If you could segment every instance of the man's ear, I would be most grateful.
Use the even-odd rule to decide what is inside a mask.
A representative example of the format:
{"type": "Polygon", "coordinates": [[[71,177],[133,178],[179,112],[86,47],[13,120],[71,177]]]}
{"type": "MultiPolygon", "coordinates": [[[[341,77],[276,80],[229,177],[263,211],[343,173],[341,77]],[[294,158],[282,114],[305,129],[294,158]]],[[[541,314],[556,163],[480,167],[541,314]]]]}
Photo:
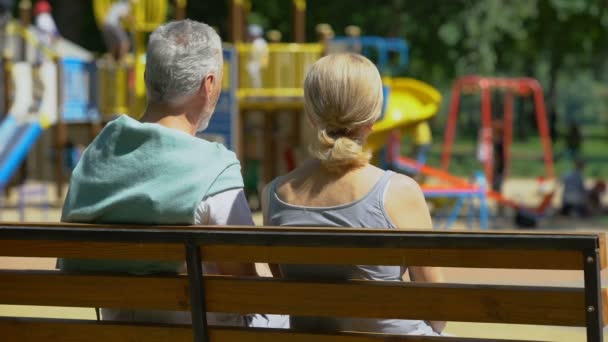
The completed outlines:
{"type": "Polygon", "coordinates": [[[206,76],[205,77],[202,82],[199,91],[200,91],[202,96],[206,98],[210,98],[212,93],[213,87],[213,85],[215,81],[215,75],[211,74],[210,74],[206,76]]]}

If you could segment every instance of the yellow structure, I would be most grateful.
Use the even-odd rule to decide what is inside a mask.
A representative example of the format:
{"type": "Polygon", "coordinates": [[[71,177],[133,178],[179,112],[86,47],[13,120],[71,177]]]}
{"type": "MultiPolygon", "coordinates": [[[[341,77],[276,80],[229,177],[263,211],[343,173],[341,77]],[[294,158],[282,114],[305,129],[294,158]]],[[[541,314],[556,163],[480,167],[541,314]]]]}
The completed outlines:
{"type": "MultiPolygon", "coordinates": [[[[115,65],[106,61],[98,63],[101,88],[100,111],[106,116],[118,113],[127,113],[133,116],[139,116],[143,111],[145,103],[145,87],[144,80],[145,58],[147,35],[167,20],[168,6],[168,0],[131,0],[131,17],[122,24],[131,32],[134,39],[134,56],[120,65],[115,65]],[[131,87],[128,86],[131,80],[131,87]]],[[[94,11],[97,23],[101,27],[109,10],[113,4],[120,0],[94,0],[94,11]]],[[[186,0],[176,0],[176,7],[183,9],[186,5],[186,0]]]]}
{"type": "Polygon", "coordinates": [[[248,65],[253,47],[252,44],[244,44],[240,43],[236,45],[238,56],[239,85],[237,95],[242,105],[247,106],[248,100],[254,98],[258,106],[263,99],[267,99],[269,103],[277,103],[278,107],[285,104],[278,103],[276,99],[297,99],[302,103],[304,78],[311,65],[320,58],[322,51],[322,46],[317,44],[276,43],[268,45],[268,61],[267,66],[261,69],[262,87],[255,87],[248,71],[248,65]]]}
{"type": "Polygon", "coordinates": [[[398,129],[403,131],[420,123],[428,120],[434,116],[438,112],[441,101],[441,95],[438,90],[423,82],[414,79],[406,78],[393,78],[395,79],[384,78],[384,83],[390,90],[388,98],[384,101],[388,101],[383,118],[374,125],[373,130],[368,139],[366,147],[370,152],[375,152],[385,146],[390,132],[398,129]]]}

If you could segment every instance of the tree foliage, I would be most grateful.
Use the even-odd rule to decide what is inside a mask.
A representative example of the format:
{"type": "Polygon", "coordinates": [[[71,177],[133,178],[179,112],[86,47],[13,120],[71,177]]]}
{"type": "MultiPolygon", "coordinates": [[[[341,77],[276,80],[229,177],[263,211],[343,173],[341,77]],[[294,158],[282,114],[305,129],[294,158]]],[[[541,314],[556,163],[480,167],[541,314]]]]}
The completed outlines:
{"type": "MultiPolygon", "coordinates": [[[[608,8],[608,0],[385,0],[379,1],[357,0],[307,0],[307,35],[310,41],[315,41],[315,26],[319,23],[330,23],[339,36],[345,27],[352,24],[362,27],[363,34],[406,38],[410,44],[410,63],[407,74],[437,85],[449,85],[454,78],[466,74],[521,76],[538,77],[546,88],[550,104],[556,103],[565,109],[569,105],[562,99],[553,101],[561,93],[568,94],[568,101],[589,102],[588,94],[597,94],[596,99],[606,97],[607,92],[600,82],[608,81],[608,8]],[[584,97],[580,93],[580,89],[588,90],[584,97]]],[[[90,1],[52,0],[61,31],[84,46],[96,50],[103,49],[98,33],[94,29],[92,15],[77,16],[73,13],[92,13],[90,1]]],[[[277,29],[282,32],[285,42],[290,40],[292,27],[291,0],[251,0],[249,20],[262,25],[266,29],[277,29]]],[[[219,1],[190,0],[187,11],[190,18],[207,22],[219,29],[224,40],[229,37],[229,0],[219,1]]],[[[601,111],[603,107],[595,104],[594,111],[601,111]]]]}

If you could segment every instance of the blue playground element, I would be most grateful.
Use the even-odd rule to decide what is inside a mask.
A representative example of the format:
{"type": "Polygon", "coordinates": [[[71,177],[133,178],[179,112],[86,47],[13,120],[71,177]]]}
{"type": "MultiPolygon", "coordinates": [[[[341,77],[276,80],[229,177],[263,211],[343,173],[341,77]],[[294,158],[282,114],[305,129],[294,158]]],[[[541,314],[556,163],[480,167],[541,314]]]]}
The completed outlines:
{"type": "Polygon", "coordinates": [[[42,128],[38,122],[18,122],[17,119],[9,115],[4,120],[0,125],[0,190],[4,189],[17,169],[18,169],[27,156],[33,145],[35,144],[42,132],[42,128]]]}
{"type": "Polygon", "coordinates": [[[357,38],[341,36],[334,38],[333,42],[338,44],[345,45],[348,51],[357,46],[361,46],[361,54],[367,57],[375,63],[381,72],[385,71],[388,66],[392,64],[391,57],[391,53],[397,57],[397,63],[392,65],[398,67],[405,67],[409,62],[409,45],[404,39],[394,38],[387,38],[375,36],[364,36],[357,38]]]}
{"type": "Polygon", "coordinates": [[[433,198],[448,198],[455,199],[454,205],[448,209],[447,215],[435,218],[435,224],[437,228],[449,229],[455,222],[462,210],[464,204],[468,201],[467,226],[470,230],[474,226],[475,216],[478,216],[480,229],[485,230],[489,229],[489,215],[487,202],[485,178],[483,172],[476,172],[475,177],[477,186],[466,189],[453,188],[435,189],[423,188],[424,197],[428,199],[433,198]],[[441,224],[441,218],[445,218],[445,224],[441,224]],[[478,207],[475,206],[475,200],[478,200],[478,207]],[[475,211],[477,207],[477,214],[475,211]]]}
{"type": "Polygon", "coordinates": [[[81,123],[101,120],[97,107],[97,89],[96,85],[97,69],[95,63],[73,58],[65,58],[61,60],[62,80],[62,118],[65,122],[72,123],[81,123]]]}
{"type": "Polygon", "coordinates": [[[236,62],[236,52],[234,48],[230,47],[224,47],[223,51],[224,63],[224,70],[222,90],[212,118],[206,130],[202,132],[197,133],[197,136],[202,137],[206,139],[224,144],[228,149],[235,150],[237,141],[237,127],[238,113],[236,95],[237,86],[238,68],[236,62]]]}

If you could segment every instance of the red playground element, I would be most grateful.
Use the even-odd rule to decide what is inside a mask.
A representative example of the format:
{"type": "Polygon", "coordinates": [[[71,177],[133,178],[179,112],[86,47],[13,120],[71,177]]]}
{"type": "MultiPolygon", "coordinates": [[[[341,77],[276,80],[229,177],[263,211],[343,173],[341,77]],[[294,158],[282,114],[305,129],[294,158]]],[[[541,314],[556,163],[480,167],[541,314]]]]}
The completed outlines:
{"type": "MultiPolygon", "coordinates": [[[[532,78],[502,78],[471,76],[466,76],[457,80],[452,89],[452,97],[444,141],[443,152],[441,160],[441,169],[444,177],[437,177],[455,185],[462,185],[462,181],[447,177],[454,138],[460,103],[460,98],[463,93],[481,92],[481,123],[482,127],[481,136],[482,151],[488,152],[493,150],[492,127],[492,105],[491,100],[492,90],[498,89],[504,91],[503,144],[503,157],[506,173],[509,169],[511,145],[513,138],[513,105],[514,95],[523,96],[532,95],[540,137],[543,145],[543,157],[545,165],[545,179],[555,179],[555,170],[545,107],[545,102],[542,87],[538,81],[532,78]]],[[[503,204],[535,216],[542,215],[550,205],[554,191],[547,193],[536,208],[526,208],[494,191],[488,189],[487,193],[489,197],[503,204]]],[[[489,152],[484,159],[484,172],[488,184],[492,184],[494,176],[493,155],[489,152]]],[[[432,170],[432,173],[438,173],[440,170],[432,170]]],[[[421,170],[428,174],[430,170],[421,170]]]]}
{"type": "MultiPolygon", "coordinates": [[[[503,158],[505,165],[505,170],[509,170],[510,158],[510,149],[512,141],[513,124],[514,96],[533,96],[536,115],[536,119],[543,148],[543,156],[545,167],[545,179],[551,179],[555,178],[555,172],[544,98],[542,87],[537,80],[530,78],[490,78],[475,76],[466,76],[457,80],[452,89],[452,95],[444,141],[441,164],[441,169],[447,173],[451,156],[451,149],[454,139],[461,95],[464,93],[481,92],[481,109],[482,121],[481,142],[483,151],[492,151],[493,138],[492,125],[491,95],[493,90],[498,89],[504,91],[503,144],[503,158]]],[[[492,184],[493,176],[493,157],[491,152],[483,160],[485,177],[488,183],[492,184]]],[[[490,197],[512,207],[519,207],[516,203],[505,198],[499,193],[488,191],[490,197]]],[[[538,213],[544,211],[548,206],[551,197],[549,194],[542,202],[539,207],[532,211],[538,213]]]]}
{"type": "MultiPolygon", "coordinates": [[[[466,76],[459,79],[452,88],[452,95],[443,148],[441,168],[447,172],[450,163],[451,149],[454,139],[461,94],[464,92],[481,91],[482,135],[482,144],[491,150],[492,142],[492,128],[491,93],[494,88],[504,90],[504,158],[507,170],[510,159],[510,148],[512,140],[513,110],[514,95],[525,96],[532,94],[535,106],[536,118],[543,147],[543,151],[546,174],[545,178],[555,178],[555,173],[543,92],[542,87],[537,80],[530,78],[487,78],[475,76],[466,76]]],[[[493,158],[486,158],[484,164],[486,178],[491,184],[493,177],[492,166],[493,158]]]]}

